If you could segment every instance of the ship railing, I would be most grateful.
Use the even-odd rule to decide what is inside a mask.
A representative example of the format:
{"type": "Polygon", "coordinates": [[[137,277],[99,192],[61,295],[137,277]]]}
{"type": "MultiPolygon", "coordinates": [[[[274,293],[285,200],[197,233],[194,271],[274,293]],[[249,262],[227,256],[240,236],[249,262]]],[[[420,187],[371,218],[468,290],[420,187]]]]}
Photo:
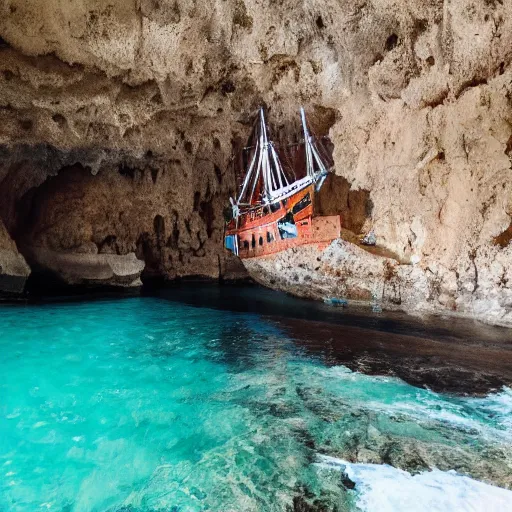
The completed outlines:
{"type": "Polygon", "coordinates": [[[280,201],[294,194],[297,190],[305,187],[315,182],[319,179],[328,174],[324,172],[319,172],[312,176],[307,176],[297,181],[286,187],[281,188],[275,193],[271,195],[269,203],[272,203],[280,201]]]}
{"type": "Polygon", "coordinates": [[[263,202],[257,205],[253,205],[245,203],[238,203],[237,205],[239,209],[239,215],[250,214],[255,214],[258,210],[262,212],[260,216],[263,216],[263,207],[276,203],[289,197],[301,189],[317,181],[320,176],[320,172],[319,175],[313,177],[307,176],[289,185],[278,190],[278,194],[273,194],[263,202]]]}

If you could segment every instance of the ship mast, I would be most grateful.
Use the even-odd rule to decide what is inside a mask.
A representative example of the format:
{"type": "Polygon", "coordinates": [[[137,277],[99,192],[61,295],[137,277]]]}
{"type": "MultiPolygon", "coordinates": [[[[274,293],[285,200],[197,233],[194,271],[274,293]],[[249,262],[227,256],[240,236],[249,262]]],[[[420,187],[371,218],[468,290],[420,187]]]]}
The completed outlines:
{"type": "Polygon", "coordinates": [[[260,203],[267,204],[273,201],[274,197],[279,194],[279,191],[285,187],[290,186],[273,143],[269,138],[263,108],[260,108],[259,115],[259,119],[255,134],[256,144],[240,193],[235,203],[236,207],[249,206],[260,203]]]}
{"type": "Polygon", "coordinates": [[[305,144],[307,175],[316,181],[318,179],[322,176],[327,174],[328,171],[316,148],[314,141],[309,132],[306,119],[305,111],[302,106],[300,110],[305,142],[305,144]],[[315,171],[315,163],[318,169],[319,170],[315,171]]]}
{"type": "Polygon", "coordinates": [[[328,172],[327,168],[319,153],[316,143],[309,130],[306,118],[305,110],[301,106],[300,110],[306,158],[306,176],[300,179],[290,183],[284,171],[272,140],[269,140],[268,132],[263,107],[259,111],[259,118],[254,130],[255,145],[253,154],[239,194],[236,201],[231,200],[233,212],[233,217],[237,217],[245,210],[279,201],[291,195],[302,188],[316,182],[317,191],[320,188],[328,172]]]}
{"type": "Polygon", "coordinates": [[[274,146],[273,142],[268,140],[267,128],[264,116],[263,107],[260,110],[260,131],[262,135],[262,157],[264,191],[262,199],[266,203],[272,202],[274,196],[278,195],[279,191],[289,184],[274,146]]]}

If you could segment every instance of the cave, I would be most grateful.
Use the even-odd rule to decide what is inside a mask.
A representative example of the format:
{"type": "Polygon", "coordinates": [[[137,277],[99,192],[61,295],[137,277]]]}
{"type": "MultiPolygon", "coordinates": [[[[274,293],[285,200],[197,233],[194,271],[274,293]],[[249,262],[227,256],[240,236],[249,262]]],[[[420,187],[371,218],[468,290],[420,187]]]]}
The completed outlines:
{"type": "Polygon", "coordinates": [[[165,244],[165,221],[164,217],[160,215],[156,215],[153,222],[154,227],[154,231],[157,241],[157,246],[160,251],[164,242],[165,244]]]}
{"type": "Polygon", "coordinates": [[[415,512],[511,509],[512,497],[512,3],[500,0],[405,2],[378,0],[309,2],[238,0],[3,0],[0,9],[0,511],[171,512],[197,511],[320,512],[348,510],[415,512]]]}
{"type": "MultiPolygon", "coordinates": [[[[151,152],[142,160],[131,159],[124,154],[110,154],[95,173],[88,164],[96,158],[99,151],[61,152],[57,148],[47,147],[35,152],[23,147],[4,160],[3,178],[0,182],[0,191],[6,199],[0,206],[0,220],[12,242],[30,268],[26,291],[32,294],[43,292],[55,284],[56,289],[125,287],[128,282],[136,283],[139,278],[150,280],[204,273],[213,277],[219,272],[217,253],[222,246],[221,219],[216,217],[215,208],[223,207],[225,194],[217,200],[210,194],[209,200],[201,200],[199,192],[193,192],[193,183],[182,181],[183,169],[174,161],[155,159],[151,152]],[[182,206],[180,212],[176,212],[176,205],[183,202],[183,196],[193,196],[193,200],[182,206]],[[174,219],[171,234],[166,232],[166,218],[174,219]],[[65,164],[78,160],[85,163],[65,164]],[[115,268],[122,268],[121,276],[115,268]],[[175,187],[181,181],[181,189],[175,187]]],[[[218,183],[218,165],[209,168],[211,179],[218,183]]],[[[20,276],[16,282],[26,279],[20,276]]]]}
{"type": "MultiPolygon", "coordinates": [[[[505,38],[493,38],[490,50],[473,56],[474,32],[464,30],[455,37],[453,26],[465,26],[456,11],[436,47],[426,42],[446,13],[435,3],[418,12],[368,3],[346,12],[327,3],[321,10],[303,4],[286,13],[284,4],[275,5],[272,23],[263,24],[248,0],[225,0],[222,12],[210,2],[187,9],[175,2],[143,0],[138,8],[117,2],[101,8],[85,0],[82,14],[66,3],[46,12],[26,2],[15,2],[4,10],[0,23],[0,240],[2,274],[20,283],[29,275],[75,262],[82,271],[61,273],[60,278],[70,283],[137,283],[151,277],[167,282],[187,277],[247,278],[243,265],[223,249],[224,210],[231,210],[229,199],[238,193],[243,157],[259,108],[264,106],[275,147],[302,143],[299,107],[305,107],[312,134],[326,144],[334,174],[326,180],[315,203],[317,216],[341,216],[343,237],[356,242],[373,229],[379,246],[397,255],[396,261],[423,269],[416,284],[449,278],[450,268],[468,280],[474,264],[463,263],[475,249],[473,238],[506,258],[510,249],[509,230],[495,224],[511,192],[503,171],[512,154],[512,137],[505,117],[512,93],[507,78],[510,69],[505,38]],[[423,123],[427,106],[434,111],[435,123],[423,123]],[[444,268],[444,277],[433,277],[426,268],[444,268]],[[439,99],[454,95],[452,100],[440,109],[439,99]],[[493,126],[493,143],[483,126],[493,126]],[[462,237],[477,225],[472,239],[462,237]],[[446,206],[437,205],[443,193],[446,206]]],[[[484,303],[483,290],[490,292],[496,276],[485,284],[480,281],[474,297],[461,296],[463,287],[452,293],[428,294],[401,300],[404,309],[418,303],[427,309],[452,311],[455,303],[460,314],[474,314],[473,300],[484,303]]],[[[484,5],[473,28],[484,31],[495,17],[500,33],[508,31],[508,7],[500,1],[484,5]]],[[[510,323],[502,294],[494,313],[482,313],[488,321],[510,323]]],[[[480,278],[492,274],[490,255],[476,260],[480,278]]],[[[289,293],[313,293],[294,284],[289,293]]],[[[271,287],[285,286],[273,275],[271,287]]]]}
{"type": "Polygon", "coordinates": [[[393,33],[386,39],[385,46],[386,51],[390,51],[392,50],[398,45],[399,41],[398,36],[394,33],[393,33]]]}

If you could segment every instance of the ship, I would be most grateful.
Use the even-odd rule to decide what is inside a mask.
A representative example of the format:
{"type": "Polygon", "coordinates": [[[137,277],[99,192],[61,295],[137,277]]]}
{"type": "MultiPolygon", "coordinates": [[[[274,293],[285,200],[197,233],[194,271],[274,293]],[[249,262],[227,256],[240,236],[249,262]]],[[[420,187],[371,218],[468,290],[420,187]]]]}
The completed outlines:
{"type": "Polygon", "coordinates": [[[248,144],[244,149],[242,161],[247,163],[242,170],[238,195],[230,200],[230,205],[227,209],[225,236],[225,248],[243,260],[266,257],[301,245],[316,244],[321,250],[341,235],[341,219],[339,215],[323,216],[315,214],[315,196],[320,190],[327,176],[333,172],[333,165],[320,138],[313,135],[307,121],[305,110],[301,106],[300,113],[302,141],[279,148],[269,137],[269,129],[266,123],[264,109],[260,108],[248,144]],[[282,160],[289,162],[283,167],[282,160]]]}

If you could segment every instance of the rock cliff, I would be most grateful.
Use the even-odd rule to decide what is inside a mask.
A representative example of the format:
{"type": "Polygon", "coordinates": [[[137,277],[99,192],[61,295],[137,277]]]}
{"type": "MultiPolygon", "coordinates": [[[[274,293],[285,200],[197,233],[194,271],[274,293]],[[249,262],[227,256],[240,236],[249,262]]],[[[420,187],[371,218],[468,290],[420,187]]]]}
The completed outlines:
{"type": "MultiPolygon", "coordinates": [[[[351,247],[350,266],[356,269],[348,284],[342,282],[344,250],[338,243],[310,261],[318,279],[329,283],[322,292],[381,289],[391,279],[397,308],[457,312],[495,323],[512,325],[512,6],[500,0],[99,0],[63,3],[57,0],[4,0],[0,2],[0,216],[10,236],[34,269],[52,271],[70,281],[48,254],[89,260],[103,267],[106,255],[129,257],[133,266],[115,283],[138,279],[135,257],[145,262],[144,275],[170,278],[196,274],[217,277],[238,269],[222,250],[222,208],[237,185],[229,162],[247,135],[256,105],[270,106],[270,118],[276,133],[287,133],[300,103],[307,108],[316,132],[330,133],[341,187],[334,187],[326,204],[350,220],[346,227],[356,233],[373,229],[379,245],[397,255],[377,276],[367,256],[351,247]],[[317,257],[325,264],[326,273],[312,265],[317,257]]],[[[262,281],[297,293],[305,294],[285,272],[262,268],[262,281]]]]}
{"type": "Polygon", "coordinates": [[[30,269],[22,255],[18,251],[16,245],[7,232],[2,222],[0,220],[0,295],[6,295],[10,296],[22,293],[27,279],[30,273],[30,269]]]}

